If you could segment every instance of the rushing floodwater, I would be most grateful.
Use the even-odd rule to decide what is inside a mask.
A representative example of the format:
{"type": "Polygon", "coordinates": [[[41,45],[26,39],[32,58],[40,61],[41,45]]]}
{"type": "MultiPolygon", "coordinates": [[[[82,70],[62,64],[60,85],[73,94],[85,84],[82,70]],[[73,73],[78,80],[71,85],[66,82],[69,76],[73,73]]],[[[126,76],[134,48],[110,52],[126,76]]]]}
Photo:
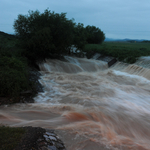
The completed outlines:
{"type": "Polygon", "coordinates": [[[101,61],[82,59],[69,57],[65,56],[68,62],[64,62],[56,60],[47,60],[46,63],[40,64],[41,73],[43,75],[40,81],[44,87],[44,93],[39,93],[35,99],[35,104],[17,104],[10,106],[0,106],[0,123],[12,126],[38,126],[52,129],[56,129],[58,134],[64,142],[68,150],[150,150],[150,72],[148,64],[150,64],[150,58],[143,58],[133,65],[129,65],[121,63],[117,63],[114,67],[108,68],[106,63],[101,61]]]}

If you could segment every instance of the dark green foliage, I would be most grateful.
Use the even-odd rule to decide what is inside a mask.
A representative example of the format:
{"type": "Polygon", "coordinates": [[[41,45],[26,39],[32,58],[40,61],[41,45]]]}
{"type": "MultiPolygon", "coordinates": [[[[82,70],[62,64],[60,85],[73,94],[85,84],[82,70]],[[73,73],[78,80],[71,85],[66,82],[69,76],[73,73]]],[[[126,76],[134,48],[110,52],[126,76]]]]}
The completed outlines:
{"type": "Polygon", "coordinates": [[[26,51],[25,53],[27,57],[31,60],[40,61],[38,60],[43,60],[48,57],[49,57],[54,54],[59,54],[59,55],[70,52],[69,51],[69,46],[70,48],[73,43],[73,39],[74,37],[73,33],[74,25],[73,20],[70,20],[66,18],[66,14],[64,13],[59,14],[57,13],[52,12],[46,9],[43,14],[38,11],[29,11],[29,14],[24,16],[23,15],[19,15],[17,20],[15,20],[14,27],[15,30],[18,37],[23,40],[24,43],[22,44],[26,51]]]}
{"type": "Polygon", "coordinates": [[[3,33],[5,32],[0,31],[0,37],[11,39],[16,37],[15,36],[11,34],[3,33]]]}
{"type": "Polygon", "coordinates": [[[120,61],[122,61],[128,63],[134,63],[137,59],[138,57],[143,56],[149,56],[150,54],[150,44],[146,43],[132,43],[110,42],[105,42],[101,45],[97,44],[88,44],[84,47],[84,51],[87,52],[87,58],[89,58],[96,52],[106,56],[111,56],[116,58],[120,61]]]}
{"type": "Polygon", "coordinates": [[[86,26],[85,31],[86,29],[87,35],[87,43],[92,44],[101,44],[105,39],[105,34],[98,28],[94,26],[88,26],[90,25],[86,26]]]}
{"type": "Polygon", "coordinates": [[[83,50],[84,46],[85,46],[87,37],[87,33],[85,29],[83,24],[79,23],[78,24],[74,26],[74,39],[73,43],[76,48],[77,46],[77,49],[83,50]]]}
{"type": "Polygon", "coordinates": [[[73,45],[82,51],[87,41],[90,43],[101,43],[104,41],[105,37],[104,33],[98,28],[94,26],[87,26],[85,29],[83,24],[79,23],[78,24],[74,23],[74,20],[70,20],[66,18],[66,14],[64,13],[59,14],[57,13],[52,12],[47,9],[43,12],[45,13],[41,13],[38,11],[31,11],[26,15],[18,15],[18,19],[14,21],[14,27],[16,34],[22,41],[22,46],[25,51],[24,52],[25,56],[32,62],[35,62],[43,60],[46,58],[50,58],[54,55],[58,55],[69,54],[72,46],[73,45]]]}
{"type": "Polygon", "coordinates": [[[10,49],[15,46],[17,40],[16,39],[14,35],[11,35],[0,31],[0,50],[5,48],[10,49]]]}
{"type": "Polygon", "coordinates": [[[40,30],[35,33],[26,43],[25,48],[26,46],[26,51],[24,51],[25,55],[28,56],[29,60],[35,62],[38,60],[45,60],[43,59],[48,58],[52,55],[50,54],[55,52],[55,47],[53,43],[52,45],[52,40],[50,28],[44,28],[40,30]]]}
{"type": "Polygon", "coordinates": [[[19,48],[18,49],[19,41],[19,40],[15,37],[8,34],[1,34],[0,32],[0,37],[1,41],[6,41],[0,43],[0,97],[11,97],[13,98],[11,102],[9,103],[17,102],[19,99],[20,93],[28,90],[33,91],[34,87],[34,85],[29,79],[29,70],[27,65],[27,61],[25,57],[22,57],[22,54],[23,50],[19,48]]]}
{"type": "Polygon", "coordinates": [[[0,150],[14,150],[12,149],[16,148],[17,145],[20,141],[22,137],[25,133],[25,129],[21,128],[13,128],[2,126],[0,128],[0,150]]]}
{"type": "Polygon", "coordinates": [[[128,56],[130,57],[126,57],[128,58],[124,61],[131,64],[136,62],[137,58],[138,57],[132,56],[128,56]]]}
{"type": "Polygon", "coordinates": [[[11,96],[15,97],[20,95],[20,92],[28,90],[30,86],[29,85],[28,75],[27,73],[26,66],[25,62],[23,62],[17,58],[13,57],[9,57],[3,56],[0,60],[0,92],[0,96],[11,96]]]}
{"type": "Polygon", "coordinates": [[[149,40],[146,40],[142,41],[142,43],[150,43],[150,41],[149,40]]]}

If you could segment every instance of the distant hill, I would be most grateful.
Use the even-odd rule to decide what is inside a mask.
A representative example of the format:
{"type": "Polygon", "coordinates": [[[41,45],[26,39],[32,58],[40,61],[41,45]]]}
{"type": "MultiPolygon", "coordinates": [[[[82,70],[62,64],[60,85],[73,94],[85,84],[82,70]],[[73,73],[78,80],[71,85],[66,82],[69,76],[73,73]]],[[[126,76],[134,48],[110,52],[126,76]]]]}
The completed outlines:
{"type": "Polygon", "coordinates": [[[11,38],[15,38],[15,35],[10,34],[0,31],[0,37],[11,38]]]}
{"type": "Polygon", "coordinates": [[[140,39],[127,39],[129,38],[123,39],[115,39],[111,38],[107,38],[106,37],[105,42],[132,42],[130,43],[139,42],[146,42],[144,41],[149,42],[148,40],[142,39],[138,40],[140,39]]]}

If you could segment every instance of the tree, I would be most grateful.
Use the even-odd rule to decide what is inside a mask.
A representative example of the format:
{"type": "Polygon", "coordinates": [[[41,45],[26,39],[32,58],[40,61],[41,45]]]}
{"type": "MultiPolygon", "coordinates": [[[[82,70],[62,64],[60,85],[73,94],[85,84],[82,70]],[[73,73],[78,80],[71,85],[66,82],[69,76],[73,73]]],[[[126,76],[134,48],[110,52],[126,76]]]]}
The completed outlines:
{"type": "Polygon", "coordinates": [[[14,27],[16,34],[23,42],[23,48],[25,49],[25,53],[27,57],[31,60],[37,61],[39,60],[43,60],[47,57],[52,56],[50,55],[56,54],[60,55],[61,54],[68,53],[68,48],[69,46],[70,48],[73,43],[74,36],[73,32],[75,24],[73,21],[66,18],[66,14],[64,13],[59,14],[57,13],[52,12],[47,9],[43,12],[45,13],[41,13],[38,11],[30,11],[29,10],[28,15],[18,15],[18,19],[14,21],[14,27]]]}
{"type": "Polygon", "coordinates": [[[86,43],[86,40],[87,34],[83,24],[82,23],[78,23],[78,24],[74,26],[74,39],[73,43],[75,47],[78,47],[76,48],[82,50],[84,47],[86,43]]]}
{"type": "Polygon", "coordinates": [[[87,42],[90,44],[101,44],[105,39],[105,34],[98,28],[94,26],[88,26],[90,25],[86,26],[85,31],[86,29],[87,35],[87,42]]]}
{"type": "Polygon", "coordinates": [[[69,53],[72,46],[72,45],[76,46],[81,52],[87,42],[90,43],[101,43],[105,38],[104,34],[100,29],[95,27],[96,26],[88,26],[84,29],[84,25],[80,23],[76,24],[73,19],[71,20],[66,18],[66,13],[62,13],[60,14],[49,11],[51,10],[46,9],[43,14],[38,11],[39,10],[33,11],[29,11],[27,15],[18,15],[18,17],[15,21],[14,23],[14,27],[16,34],[22,42],[21,41],[21,45],[24,50],[24,54],[31,62],[35,63],[37,61],[41,61],[46,59],[44,58],[49,58],[54,55],[58,55],[67,54],[69,53]]]}
{"type": "Polygon", "coordinates": [[[52,39],[51,32],[50,28],[47,27],[46,29],[46,27],[34,33],[32,37],[28,40],[27,41],[25,46],[26,48],[25,54],[28,58],[28,59],[33,61],[31,62],[36,62],[38,59],[38,61],[43,60],[46,58],[48,58],[52,55],[51,54],[55,53],[55,46],[52,42],[52,39]]]}

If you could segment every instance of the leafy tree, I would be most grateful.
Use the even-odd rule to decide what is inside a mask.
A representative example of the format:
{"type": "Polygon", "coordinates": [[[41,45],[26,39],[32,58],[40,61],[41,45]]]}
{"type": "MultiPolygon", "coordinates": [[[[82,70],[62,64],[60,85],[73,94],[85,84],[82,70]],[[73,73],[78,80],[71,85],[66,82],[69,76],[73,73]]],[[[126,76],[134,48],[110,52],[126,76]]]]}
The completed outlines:
{"type": "Polygon", "coordinates": [[[55,46],[52,42],[52,39],[51,32],[50,28],[44,28],[36,32],[35,33],[26,43],[26,46],[25,46],[27,50],[25,51],[25,55],[27,55],[30,61],[31,60],[33,61],[31,62],[36,62],[38,60],[44,60],[45,58],[49,58],[51,54],[51,53],[55,53],[55,46]]]}
{"type": "Polygon", "coordinates": [[[25,52],[26,56],[30,59],[38,60],[42,60],[47,57],[54,54],[58,54],[59,55],[64,53],[68,53],[68,47],[71,47],[74,38],[73,31],[75,23],[73,21],[66,18],[66,14],[64,13],[59,14],[57,13],[52,12],[47,9],[43,12],[45,13],[41,13],[38,11],[30,11],[29,10],[28,15],[18,15],[18,19],[14,21],[14,27],[16,34],[23,42],[23,44],[22,44],[26,51],[25,52]]]}
{"type": "Polygon", "coordinates": [[[74,31],[74,39],[73,43],[77,48],[78,49],[82,50],[84,47],[86,43],[87,33],[85,29],[83,24],[79,23],[76,25],[75,24],[74,31]]]}
{"type": "Polygon", "coordinates": [[[38,11],[39,10],[33,11],[29,11],[27,15],[18,15],[18,19],[15,20],[14,24],[14,28],[17,36],[21,39],[22,43],[21,44],[24,50],[24,54],[30,61],[34,63],[37,61],[43,60],[46,58],[51,58],[51,56],[55,55],[59,55],[66,54],[70,53],[70,50],[73,44],[75,46],[79,49],[82,50],[87,42],[90,43],[99,43],[103,42],[105,38],[104,34],[100,29],[95,27],[96,26],[88,26],[84,29],[84,25],[80,23],[76,24],[73,19],[71,20],[70,20],[66,18],[66,13],[62,13],[60,14],[49,11],[51,10],[46,9],[43,14],[38,11]]]}
{"type": "Polygon", "coordinates": [[[86,29],[87,35],[87,42],[90,44],[98,44],[102,43],[105,39],[105,34],[98,28],[94,26],[88,26],[90,25],[86,26],[85,31],[86,29]]]}

